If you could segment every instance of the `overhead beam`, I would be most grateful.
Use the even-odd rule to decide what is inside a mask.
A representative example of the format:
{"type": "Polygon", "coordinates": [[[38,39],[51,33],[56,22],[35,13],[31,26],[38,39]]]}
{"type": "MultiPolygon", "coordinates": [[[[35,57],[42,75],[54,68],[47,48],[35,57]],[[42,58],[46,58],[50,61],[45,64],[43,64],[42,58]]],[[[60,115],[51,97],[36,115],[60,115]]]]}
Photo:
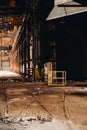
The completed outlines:
{"type": "Polygon", "coordinates": [[[79,3],[75,2],[72,0],[73,1],[62,3],[64,4],[59,4],[53,7],[52,11],[51,11],[46,20],[50,20],[59,18],[71,15],[80,13],[85,12],[87,11],[87,6],[83,5],[79,3]]]}
{"type": "Polygon", "coordinates": [[[19,14],[19,15],[23,14],[25,8],[20,6],[21,7],[16,7],[4,6],[0,6],[0,15],[8,16],[6,15],[10,16],[8,15],[14,15],[15,13],[15,15],[19,14]]]}
{"type": "Polygon", "coordinates": [[[54,4],[55,6],[61,4],[72,1],[73,0],[54,0],[54,4]]]}
{"type": "Polygon", "coordinates": [[[11,46],[7,47],[8,46],[0,46],[0,50],[11,50],[11,46]]]}

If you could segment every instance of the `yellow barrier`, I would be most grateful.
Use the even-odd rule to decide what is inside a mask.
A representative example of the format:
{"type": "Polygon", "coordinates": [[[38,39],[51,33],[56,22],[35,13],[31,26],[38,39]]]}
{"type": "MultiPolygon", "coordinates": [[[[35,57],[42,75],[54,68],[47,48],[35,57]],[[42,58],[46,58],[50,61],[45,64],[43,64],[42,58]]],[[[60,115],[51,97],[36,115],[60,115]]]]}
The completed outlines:
{"type": "Polygon", "coordinates": [[[57,85],[55,86],[62,85],[62,86],[66,85],[66,71],[49,71],[48,74],[48,85],[52,86],[50,85],[57,85]]]}

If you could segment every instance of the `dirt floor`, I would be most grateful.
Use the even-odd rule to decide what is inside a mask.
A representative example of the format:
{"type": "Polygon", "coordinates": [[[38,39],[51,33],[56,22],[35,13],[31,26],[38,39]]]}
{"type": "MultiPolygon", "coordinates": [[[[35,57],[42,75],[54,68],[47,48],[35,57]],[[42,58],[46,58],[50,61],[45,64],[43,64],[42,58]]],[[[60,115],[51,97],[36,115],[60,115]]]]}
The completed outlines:
{"type": "Polygon", "coordinates": [[[87,130],[87,89],[86,87],[87,83],[82,84],[78,82],[74,83],[70,83],[66,86],[62,87],[54,87],[47,86],[47,83],[41,83],[35,82],[37,83],[21,82],[1,82],[0,85],[0,130],[87,130]]]}

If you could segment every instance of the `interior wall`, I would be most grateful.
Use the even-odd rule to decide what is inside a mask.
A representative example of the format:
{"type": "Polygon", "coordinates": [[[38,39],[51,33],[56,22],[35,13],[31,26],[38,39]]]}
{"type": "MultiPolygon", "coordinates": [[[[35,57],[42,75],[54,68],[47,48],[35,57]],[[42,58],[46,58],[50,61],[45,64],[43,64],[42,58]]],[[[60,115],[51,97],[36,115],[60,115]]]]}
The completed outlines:
{"type": "Polygon", "coordinates": [[[10,61],[2,61],[2,63],[0,65],[0,70],[9,70],[10,68],[10,61]]]}
{"type": "Polygon", "coordinates": [[[87,18],[87,13],[82,13],[84,14],[73,15],[75,16],[70,16],[64,19],[62,19],[59,21],[57,20],[56,38],[57,46],[57,70],[63,70],[67,71],[67,79],[72,80],[87,80],[87,27],[86,22],[87,24],[86,16],[87,18]]]}

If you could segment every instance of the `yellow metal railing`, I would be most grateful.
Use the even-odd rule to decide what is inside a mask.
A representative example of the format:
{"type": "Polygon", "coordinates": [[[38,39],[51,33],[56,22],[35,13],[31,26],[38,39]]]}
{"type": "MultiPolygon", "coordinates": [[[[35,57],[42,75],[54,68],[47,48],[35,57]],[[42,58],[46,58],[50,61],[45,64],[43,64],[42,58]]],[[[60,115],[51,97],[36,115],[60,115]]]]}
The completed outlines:
{"type": "Polygon", "coordinates": [[[48,85],[57,85],[55,86],[62,85],[62,86],[66,85],[66,71],[49,71],[48,74],[48,85]]]}

